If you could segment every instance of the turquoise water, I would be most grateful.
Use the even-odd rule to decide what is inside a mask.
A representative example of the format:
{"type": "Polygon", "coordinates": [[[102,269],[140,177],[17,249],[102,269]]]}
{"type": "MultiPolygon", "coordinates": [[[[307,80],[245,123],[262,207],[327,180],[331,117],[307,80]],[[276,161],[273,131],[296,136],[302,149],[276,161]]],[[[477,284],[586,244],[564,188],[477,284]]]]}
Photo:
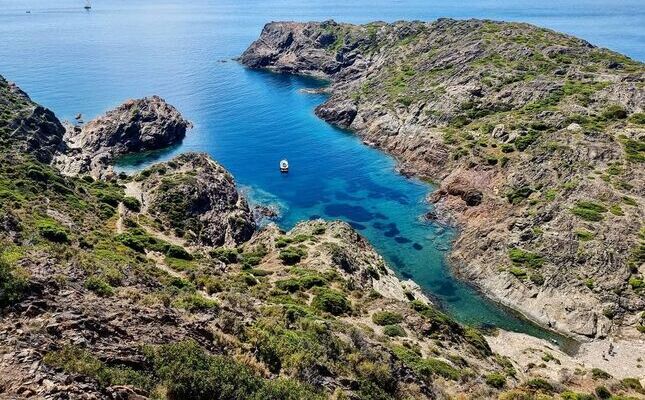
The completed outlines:
{"type": "Polygon", "coordinates": [[[181,146],[146,158],[138,157],[122,168],[133,170],[185,151],[206,151],[228,168],[253,200],[277,204],[283,213],[279,222],[286,229],[300,220],[317,217],[346,220],[363,233],[401,276],[415,280],[458,320],[471,324],[485,324],[561,340],[488,301],[466,285],[452,278],[444,260],[455,232],[442,226],[422,222],[419,217],[430,209],[423,199],[433,188],[415,180],[406,179],[396,173],[393,159],[363,145],[354,136],[329,126],[312,114],[315,106],[325,100],[322,95],[303,94],[298,90],[324,84],[312,79],[247,70],[231,60],[257,37],[263,24],[270,20],[319,20],[333,17],[339,21],[364,22],[373,20],[420,19],[480,17],[528,21],[572,33],[602,45],[612,47],[640,60],[645,59],[645,16],[638,1],[617,1],[608,6],[603,2],[545,1],[538,4],[509,1],[472,1],[454,5],[452,1],[328,1],[304,5],[299,1],[154,1],[97,1],[89,14],[82,9],[83,1],[57,1],[55,8],[46,0],[0,1],[0,73],[26,90],[35,100],[53,109],[60,117],[70,119],[80,111],[88,120],[128,98],[158,94],[176,106],[195,124],[181,146]],[[278,173],[278,160],[288,157],[292,171],[287,175],[278,173]]]}

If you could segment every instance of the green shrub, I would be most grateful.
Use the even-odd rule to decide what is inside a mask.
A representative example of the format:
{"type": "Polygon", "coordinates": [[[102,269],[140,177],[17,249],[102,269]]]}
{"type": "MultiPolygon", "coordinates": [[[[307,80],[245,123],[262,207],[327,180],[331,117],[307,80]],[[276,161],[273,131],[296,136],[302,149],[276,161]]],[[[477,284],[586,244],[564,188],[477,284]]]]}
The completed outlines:
{"type": "Polygon", "coordinates": [[[372,321],[376,324],[381,326],[398,324],[403,321],[403,317],[400,313],[389,311],[377,311],[372,316],[372,321]]]}
{"type": "Polygon", "coordinates": [[[644,393],[643,388],[638,378],[627,377],[629,378],[624,378],[621,382],[624,387],[630,389],[634,390],[640,393],[644,393]]]}
{"type": "Polygon", "coordinates": [[[147,359],[151,361],[156,376],[164,383],[167,398],[176,399],[210,400],[215,397],[219,399],[238,399],[249,398],[261,389],[262,380],[252,374],[250,370],[231,358],[222,356],[210,356],[193,341],[188,341],[175,344],[164,345],[154,348],[149,347],[144,350],[147,359]]]}
{"type": "Polygon", "coordinates": [[[215,300],[208,299],[201,295],[197,293],[190,293],[190,292],[179,296],[179,297],[172,302],[173,306],[184,309],[190,312],[199,311],[216,310],[219,308],[219,304],[215,300]]]}
{"type": "Polygon", "coordinates": [[[602,118],[606,120],[618,120],[627,118],[627,111],[621,106],[617,104],[614,104],[609,106],[604,110],[602,114],[602,118]]]}
{"type": "Polygon", "coordinates": [[[192,260],[193,256],[184,249],[183,247],[175,245],[169,245],[166,251],[166,256],[184,260],[192,260]]]}
{"type": "Polygon", "coordinates": [[[144,230],[140,228],[133,228],[124,233],[117,235],[116,239],[126,246],[131,248],[136,251],[143,253],[147,250],[160,252],[165,254],[168,250],[170,246],[169,244],[150,235],[144,230]]]}
{"type": "Polygon", "coordinates": [[[645,162],[645,141],[641,140],[637,140],[624,137],[620,140],[623,146],[628,160],[635,162],[645,162]]]}
{"type": "Polygon", "coordinates": [[[615,204],[610,207],[609,210],[613,215],[620,216],[624,216],[624,212],[623,211],[619,205],[615,204]]]}
{"type": "Polygon", "coordinates": [[[383,328],[383,332],[386,336],[393,337],[403,337],[407,336],[405,331],[400,325],[396,324],[392,325],[385,325],[383,328]]]}
{"type": "Polygon", "coordinates": [[[641,289],[645,287],[645,283],[644,283],[643,279],[636,277],[631,277],[629,280],[629,284],[634,290],[641,289]]]}
{"type": "Polygon", "coordinates": [[[517,204],[521,203],[524,199],[528,198],[534,191],[531,187],[527,186],[523,186],[518,188],[514,188],[506,193],[506,197],[511,204],[517,204]]]}
{"type": "Polygon", "coordinates": [[[15,303],[21,299],[25,290],[27,287],[27,279],[0,256],[0,309],[15,303]]]}
{"type": "Polygon", "coordinates": [[[554,389],[553,385],[546,380],[541,378],[532,378],[526,382],[526,386],[534,390],[538,390],[546,392],[552,392],[555,390],[554,389]]]}
{"type": "Polygon", "coordinates": [[[40,235],[44,238],[50,241],[58,243],[69,243],[70,241],[68,233],[64,228],[54,221],[48,220],[42,220],[37,222],[37,228],[40,235]]]}
{"type": "Polygon", "coordinates": [[[607,208],[600,204],[590,201],[578,201],[575,205],[571,210],[573,214],[587,221],[596,222],[603,220],[604,216],[602,215],[607,212],[607,208]]]}
{"type": "Polygon", "coordinates": [[[238,251],[233,248],[220,247],[210,251],[209,254],[211,257],[221,261],[227,264],[232,264],[238,262],[238,251]]]}
{"type": "Polygon", "coordinates": [[[622,198],[623,203],[624,203],[631,206],[636,206],[638,205],[637,201],[632,198],[626,196],[622,198]]]}
{"type": "Polygon", "coordinates": [[[611,397],[611,393],[606,387],[602,386],[599,386],[594,389],[596,396],[600,399],[608,399],[611,397]]]}
{"type": "Polygon", "coordinates": [[[322,311],[328,312],[336,316],[344,314],[351,310],[351,306],[349,301],[343,293],[330,289],[320,288],[312,301],[312,307],[313,307],[322,311]]]}
{"type": "Polygon", "coordinates": [[[610,379],[612,376],[610,374],[603,370],[598,368],[593,368],[591,371],[593,380],[604,379],[602,380],[610,379]]]}
{"type": "Polygon", "coordinates": [[[102,297],[108,297],[114,295],[114,290],[112,286],[101,277],[97,276],[90,276],[85,280],[84,287],[102,297]]]}
{"type": "Polygon", "coordinates": [[[123,203],[125,207],[132,211],[139,212],[141,208],[141,204],[139,200],[133,197],[127,196],[123,198],[123,203]]]}
{"type": "Polygon", "coordinates": [[[298,263],[302,258],[306,256],[306,252],[299,248],[294,247],[290,247],[279,252],[279,257],[285,265],[294,265],[298,263]]]}
{"type": "Polygon", "coordinates": [[[485,382],[490,386],[500,389],[504,387],[506,383],[506,378],[503,374],[496,372],[492,372],[494,373],[487,374],[485,377],[485,382]]]}
{"type": "Polygon", "coordinates": [[[588,241],[592,240],[595,236],[596,235],[592,232],[586,230],[580,229],[581,230],[576,230],[575,233],[576,237],[581,241],[588,241]]]}
{"type": "Polygon", "coordinates": [[[640,125],[645,125],[645,113],[635,113],[631,115],[629,119],[629,122],[640,125]]]}
{"type": "Polygon", "coordinates": [[[533,268],[540,268],[544,263],[544,259],[538,254],[523,250],[522,249],[513,247],[508,250],[508,254],[510,259],[514,264],[527,266],[533,268]]]}
{"type": "Polygon", "coordinates": [[[262,248],[258,248],[253,251],[245,252],[240,255],[240,261],[244,269],[250,269],[255,266],[259,265],[266,254],[267,254],[266,249],[262,248]]]}
{"type": "Polygon", "coordinates": [[[578,393],[570,391],[565,391],[560,394],[560,397],[564,400],[597,400],[595,396],[591,394],[582,393],[578,393]]]}
{"type": "Polygon", "coordinates": [[[545,281],[545,279],[543,275],[537,272],[532,272],[529,276],[530,281],[537,285],[543,285],[545,281]]]}

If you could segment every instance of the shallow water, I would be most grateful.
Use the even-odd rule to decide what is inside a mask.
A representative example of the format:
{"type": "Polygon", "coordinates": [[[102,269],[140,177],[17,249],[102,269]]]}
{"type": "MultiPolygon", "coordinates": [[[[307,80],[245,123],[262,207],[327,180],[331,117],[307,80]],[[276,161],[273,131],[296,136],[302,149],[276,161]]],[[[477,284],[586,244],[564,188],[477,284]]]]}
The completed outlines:
{"type": "Polygon", "coordinates": [[[452,278],[444,261],[455,232],[418,218],[430,208],[423,200],[432,187],[415,180],[405,179],[396,173],[394,160],[382,153],[362,145],[358,139],[323,122],[313,114],[313,108],[324,100],[324,96],[300,93],[300,89],[324,84],[312,79],[247,70],[231,60],[256,38],[265,22],[272,20],[318,20],[332,18],[340,21],[363,22],[374,20],[421,19],[430,20],[444,16],[459,18],[478,17],[531,22],[581,36],[593,43],[613,48],[641,60],[645,59],[645,14],[637,1],[589,1],[581,7],[578,1],[469,1],[457,6],[451,1],[331,1],[306,3],[294,0],[270,1],[125,1],[95,2],[91,12],[84,12],[81,0],[57,1],[55,8],[47,0],[0,1],[0,74],[20,84],[35,100],[53,109],[60,117],[70,119],[81,111],[87,120],[129,98],[158,93],[194,122],[194,128],[180,146],[148,157],[131,157],[122,168],[132,170],[186,151],[206,151],[229,169],[254,201],[278,204],[283,214],[279,222],[286,229],[302,219],[318,218],[346,220],[367,237],[402,277],[414,279],[452,315],[464,323],[492,325],[558,340],[562,339],[531,324],[486,300],[465,284],[452,278]],[[292,167],[289,174],[280,174],[277,167],[281,158],[288,158],[292,167]]]}

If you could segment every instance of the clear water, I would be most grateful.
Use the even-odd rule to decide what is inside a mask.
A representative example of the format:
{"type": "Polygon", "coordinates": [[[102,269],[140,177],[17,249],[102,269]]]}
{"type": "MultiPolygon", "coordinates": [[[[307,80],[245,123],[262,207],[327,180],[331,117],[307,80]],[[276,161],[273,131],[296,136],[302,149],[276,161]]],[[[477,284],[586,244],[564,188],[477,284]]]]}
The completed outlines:
{"type": "Polygon", "coordinates": [[[83,0],[20,0],[12,1],[0,0],[0,74],[17,83],[36,100],[54,110],[61,118],[71,119],[80,111],[88,120],[128,98],[159,94],[178,107],[195,125],[181,146],[149,157],[131,157],[123,168],[132,170],[186,151],[206,151],[228,168],[254,200],[278,204],[282,211],[280,224],[287,228],[300,220],[317,217],[347,220],[362,232],[401,276],[415,280],[458,320],[471,324],[487,324],[557,340],[564,339],[536,327],[484,298],[464,283],[454,279],[444,261],[455,232],[419,219],[430,207],[423,200],[432,187],[417,181],[406,179],[396,173],[394,160],[382,153],[362,145],[356,137],[327,125],[313,114],[313,108],[324,100],[324,96],[299,93],[300,88],[320,86],[322,81],[247,70],[231,60],[256,38],[265,22],[272,20],[319,20],[333,18],[339,21],[362,22],[377,20],[456,18],[476,17],[531,22],[580,36],[596,44],[613,48],[640,60],[645,59],[645,12],[641,0],[599,1],[548,0],[540,2],[486,0],[461,2],[441,1],[339,1],[303,2],[295,0],[251,1],[94,1],[92,12],[83,11],[83,0]],[[288,158],[292,168],[288,175],[278,173],[278,160],[288,158]]]}

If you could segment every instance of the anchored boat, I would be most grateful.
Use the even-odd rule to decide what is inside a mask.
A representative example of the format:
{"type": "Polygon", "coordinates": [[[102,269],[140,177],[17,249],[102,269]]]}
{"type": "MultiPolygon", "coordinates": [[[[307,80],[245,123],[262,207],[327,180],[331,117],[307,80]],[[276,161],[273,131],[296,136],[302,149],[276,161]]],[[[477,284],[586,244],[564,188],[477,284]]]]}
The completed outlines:
{"type": "Polygon", "coordinates": [[[280,171],[283,173],[287,173],[289,169],[289,165],[287,160],[286,159],[282,159],[284,160],[281,160],[279,166],[280,164],[280,171]]]}
{"type": "Polygon", "coordinates": [[[84,9],[89,11],[91,9],[91,5],[90,0],[86,0],[85,4],[84,9]]]}

